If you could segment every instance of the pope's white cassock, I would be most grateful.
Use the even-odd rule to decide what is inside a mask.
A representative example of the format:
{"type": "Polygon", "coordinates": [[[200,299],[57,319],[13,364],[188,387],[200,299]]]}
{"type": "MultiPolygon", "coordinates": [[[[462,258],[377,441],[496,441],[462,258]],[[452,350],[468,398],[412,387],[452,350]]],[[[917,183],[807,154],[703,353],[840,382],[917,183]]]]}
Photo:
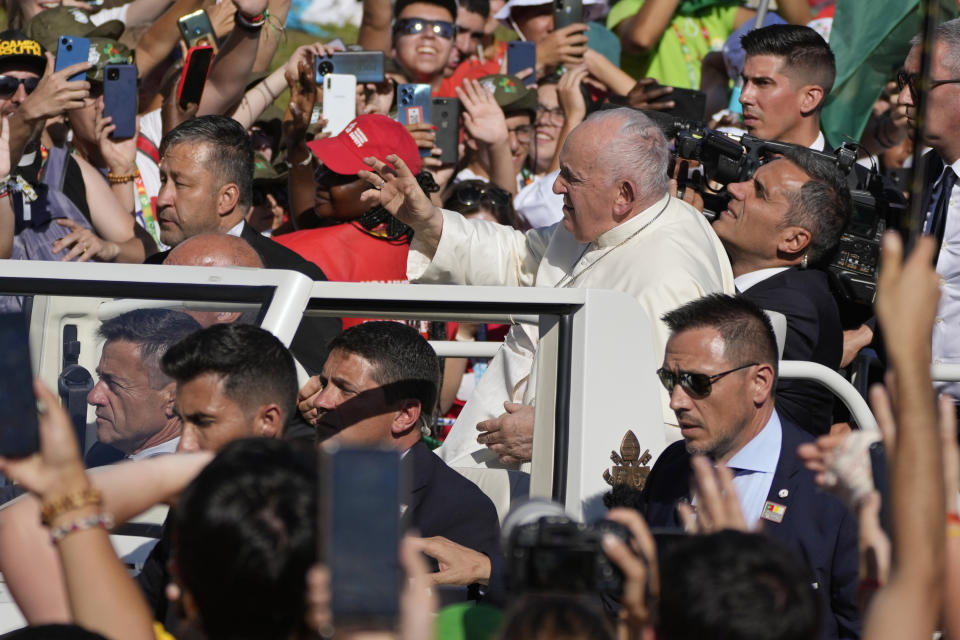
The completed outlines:
{"type": "MultiPolygon", "coordinates": [[[[576,287],[619,290],[637,298],[652,320],[654,352],[662,358],[669,331],[659,317],[688,301],[712,293],[734,291],[733,274],[724,249],[702,213],[670,195],[589,243],[578,242],[562,223],[525,232],[481,220],[468,220],[456,213],[444,211],[442,235],[433,260],[428,259],[415,235],[408,255],[408,278],[414,282],[505,286],[576,287]]],[[[531,380],[537,343],[538,326],[514,324],[438,453],[453,467],[503,467],[495,454],[477,441],[476,423],[504,414],[504,401],[534,404],[535,383],[531,380]]],[[[680,438],[666,392],[662,393],[667,443],[680,438]]],[[[659,385],[654,371],[644,372],[650,383],[659,385]]]]}

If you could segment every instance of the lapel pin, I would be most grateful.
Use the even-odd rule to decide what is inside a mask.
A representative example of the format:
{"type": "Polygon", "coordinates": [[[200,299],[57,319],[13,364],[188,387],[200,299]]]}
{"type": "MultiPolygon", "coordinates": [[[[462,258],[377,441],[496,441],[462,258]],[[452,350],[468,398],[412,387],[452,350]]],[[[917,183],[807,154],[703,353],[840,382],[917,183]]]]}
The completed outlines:
{"type": "Polygon", "coordinates": [[[781,498],[787,498],[790,492],[786,489],[780,489],[778,493],[778,497],[781,498]]]}
{"type": "Polygon", "coordinates": [[[767,501],[764,506],[761,518],[776,523],[781,523],[783,520],[785,512],[788,507],[771,501],[767,501]]]}

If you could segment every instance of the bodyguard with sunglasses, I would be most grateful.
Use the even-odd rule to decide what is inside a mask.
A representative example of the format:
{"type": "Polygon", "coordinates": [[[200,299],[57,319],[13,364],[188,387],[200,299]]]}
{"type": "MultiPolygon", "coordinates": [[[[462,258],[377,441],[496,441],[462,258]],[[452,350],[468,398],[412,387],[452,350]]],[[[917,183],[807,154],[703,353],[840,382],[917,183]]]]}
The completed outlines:
{"type": "Polygon", "coordinates": [[[677,504],[690,501],[691,456],[700,455],[731,469],[739,503],[748,524],[760,522],[762,531],[795,551],[798,557],[806,561],[816,580],[811,586],[822,602],[821,639],[859,638],[861,625],[855,602],[858,579],[857,529],[853,514],[836,498],[816,489],[814,478],[797,455],[797,447],[814,438],[777,412],[774,405],[778,358],[774,332],[764,312],[745,298],[714,294],[689,303],[663,316],[671,331],[658,377],[670,396],[670,403],[679,423],[683,440],[670,445],[659,457],[645,484],[641,509],[650,527],[680,527],[677,504]]]}

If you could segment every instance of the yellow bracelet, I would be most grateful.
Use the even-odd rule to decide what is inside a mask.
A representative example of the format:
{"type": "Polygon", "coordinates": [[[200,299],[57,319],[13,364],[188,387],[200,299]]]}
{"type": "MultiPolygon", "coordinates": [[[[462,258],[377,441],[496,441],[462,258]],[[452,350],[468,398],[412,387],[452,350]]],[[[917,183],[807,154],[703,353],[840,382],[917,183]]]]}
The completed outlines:
{"type": "Polygon", "coordinates": [[[107,176],[108,181],[112,184],[122,184],[127,183],[133,181],[136,177],[136,173],[117,175],[112,173],[108,173],[107,176]]]}
{"type": "Polygon", "coordinates": [[[91,487],[82,490],[67,494],[53,500],[45,501],[41,506],[41,521],[45,526],[49,526],[53,519],[66,512],[92,505],[100,507],[103,502],[103,496],[101,490],[91,487]]]}

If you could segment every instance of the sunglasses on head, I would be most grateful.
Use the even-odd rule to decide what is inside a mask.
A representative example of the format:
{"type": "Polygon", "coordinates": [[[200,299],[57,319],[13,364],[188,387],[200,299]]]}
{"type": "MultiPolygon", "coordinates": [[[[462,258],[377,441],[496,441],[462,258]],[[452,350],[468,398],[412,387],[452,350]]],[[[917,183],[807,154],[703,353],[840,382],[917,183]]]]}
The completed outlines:
{"type": "Polygon", "coordinates": [[[675,387],[679,384],[684,391],[693,398],[700,399],[705,398],[710,395],[713,382],[731,373],[759,364],[755,361],[720,373],[711,375],[707,374],[681,371],[675,372],[663,367],[656,372],[662,384],[671,395],[675,387]]]}
{"type": "Polygon", "coordinates": [[[5,75],[0,75],[0,97],[6,98],[10,98],[17,92],[20,85],[23,85],[26,93],[29,94],[35,90],[39,82],[39,78],[17,78],[5,75]]]}
{"type": "Polygon", "coordinates": [[[452,22],[435,20],[428,20],[417,18],[404,18],[397,20],[394,29],[397,34],[402,35],[414,35],[430,33],[435,36],[449,40],[453,40],[455,33],[455,27],[452,22]]]}

